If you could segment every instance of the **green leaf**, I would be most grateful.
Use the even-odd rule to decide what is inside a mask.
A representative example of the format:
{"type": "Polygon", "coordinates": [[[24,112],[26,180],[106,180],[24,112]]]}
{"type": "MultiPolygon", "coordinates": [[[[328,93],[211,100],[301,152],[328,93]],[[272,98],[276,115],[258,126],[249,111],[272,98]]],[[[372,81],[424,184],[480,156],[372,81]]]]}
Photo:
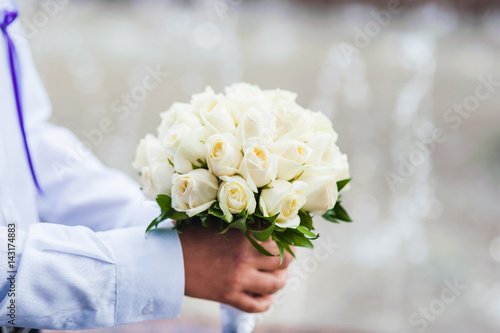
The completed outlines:
{"type": "Polygon", "coordinates": [[[192,162],[190,162],[193,170],[200,169],[208,169],[208,168],[207,164],[200,159],[198,159],[195,161],[199,164],[195,164],[192,162]]]}
{"type": "Polygon", "coordinates": [[[192,169],[195,170],[203,168],[200,166],[198,166],[192,162],[190,162],[191,164],[192,169]]]}
{"type": "Polygon", "coordinates": [[[305,228],[304,227],[299,225],[296,230],[297,230],[303,234],[307,236],[315,238],[319,237],[319,234],[315,234],[309,230],[305,228]]]}
{"type": "Polygon", "coordinates": [[[265,190],[273,188],[268,185],[266,185],[258,189],[261,190],[259,191],[265,190]]]}
{"type": "Polygon", "coordinates": [[[255,212],[252,216],[265,220],[270,223],[275,223],[276,220],[279,215],[279,213],[275,215],[270,217],[268,215],[267,217],[257,212],[255,212]]]}
{"type": "Polygon", "coordinates": [[[295,259],[295,255],[294,253],[291,249],[289,245],[285,243],[282,244],[287,252],[289,252],[295,259]]]}
{"type": "Polygon", "coordinates": [[[228,225],[227,227],[220,232],[218,233],[221,235],[225,234],[226,233],[231,229],[231,225],[228,225]]]}
{"type": "Polygon", "coordinates": [[[178,212],[173,209],[171,209],[167,214],[168,218],[169,218],[173,220],[177,220],[178,221],[188,219],[189,217],[186,213],[182,212],[178,212]]]}
{"type": "Polygon", "coordinates": [[[230,224],[231,227],[234,228],[238,229],[244,233],[246,233],[247,230],[246,223],[247,218],[243,216],[237,220],[231,223],[230,224]]]}
{"type": "Polygon", "coordinates": [[[178,233],[182,233],[180,230],[184,227],[186,227],[198,221],[198,218],[196,217],[192,217],[190,218],[189,218],[181,220],[177,220],[177,221],[174,227],[178,232],[178,233]]]}
{"type": "Polygon", "coordinates": [[[280,265],[279,263],[280,267],[283,261],[284,255],[284,249],[283,245],[279,242],[276,242],[277,245],[279,250],[280,260],[280,265]]]}
{"type": "Polygon", "coordinates": [[[210,226],[210,219],[207,215],[207,217],[200,217],[200,220],[202,224],[202,226],[206,228],[210,226]]]}
{"type": "Polygon", "coordinates": [[[259,212],[261,211],[257,211],[252,215],[258,218],[263,219],[273,224],[279,215],[279,213],[273,216],[264,216],[264,215],[259,212]]]}
{"type": "Polygon", "coordinates": [[[208,169],[208,167],[207,163],[202,161],[201,159],[197,159],[197,161],[201,166],[203,168],[208,169]]]}
{"type": "Polygon", "coordinates": [[[333,209],[328,210],[323,216],[323,218],[331,222],[337,223],[341,223],[338,221],[351,222],[352,222],[352,220],[346,211],[341,205],[340,201],[337,201],[337,202],[333,209]]]}
{"type": "Polygon", "coordinates": [[[275,215],[270,217],[265,217],[263,218],[269,222],[274,224],[276,220],[279,215],[279,213],[275,215]]]}
{"type": "MultiPolygon", "coordinates": [[[[225,219],[224,214],[220,211],[222,215],[220,216],[215,215],[218,214],[217,210],[218,204],[216,203],[211,207],[214,207],[214,209],[210,214],[218,218],[219,222],[220,220],[222,224],[228,224],[228,225],[225,229],[220,232],[220,234],[225,234],[228,230],[233,228],[238,229],[244,233],[246,233],[247,229],[246,223],[248,217],[246,209],[239,213],[235,216],[233,216],[233,221],[229,222],[225,219]]],[[[222,230],[222,226],[221,224],[221,228],[222,230]]]]}
{"type": "Polygon", "coordinates": [[[163,194],[158,194],[156,200],[160,207],[162,212],[165,216],[165,218],[169,218],[175,220],[183,220],[189,218],[187,214],[183,212],[179,212],[172,208],[171,203],[172,205],[172,200],[170,196],[163,194]]]}
{"type": "Polygon", "coordinates": [[[287,230],[287,228],[279,227],[281,226],[276,225],[275,228],[276,231],[281,233],[287,230]]]}
{"type": "Polygon", "coordinates": [[[159,216],[152,220],[152,221],[148,226],[145,232],[146,233],[148,233],[154,226],[156,229],[158,224],[166,219],[168,219],[167,218],[164,213],[161,213],[159,216]]]}
{"type": "Polygon", "coordinates": [[[299,210],[300,224],[302,226],[310,230],[313,228],[313,222],[312,218],[309,213],[306,212],[302,210],[299,210]]]}
{"type": "Polygon", "coordinates": [[[286,239],[281,239],[278,233],[274,233],[273,235],[273,239],[277,244],[281,244],[287,252],[289,252],[295,259],[295,255],[293,252],[290,247],[290,245],[286,239]]]}
{"type": "Polygon", "coordinates": [[[256,241],[248,234],[246,232],[245,235],[247,238],[256,249],[261,253],[267,256],[277,256],[270,253],[256,241]]]}
{"type": "Polygon", "coordinates": [[[309,248],[313,248],[313,245],[309,239],[298,231],[291,229],[287,229],[286,231],[282,233],[282,235],[283,239],[287,240],[290,245],[309,248]]]}
{"type": "Polygon", "coordinates": [[[347,178],[349,179],[345,179],[337,182],[337,186],[339,193],[351,180],[351,178],[347,178]]]}
{"type": "Polygon", "coordinates": [[[338,201],[333,209],[335,213],[337,219],[347,222],[352,222],[352,220],[346,211],[341,205],[338,201]]]}
{"type": "Polygon", "coordinates": [[[293,244],[294,246],[303,247],[311,249],[313,248],[313,244],[312,243],[308,238],[299,236],[300,235],[295,235],[294,244],[293,244]]]}
{"type": "Polygon", "coordinates": [[[163,194],[158,194],[156,200],[162,211],[162,212],[167,213],[172,209],[171,202],[172,204],[172,200],[170,196],[163,194]]]}
{"type": "Polygon", "coordinates": [[[145,232],[146,233],[147,233],[154,227],[156,228],[159,222],[156,217],[148,226],[145,232]]]}
{"type": "Polygon", "coordinates": [[[331,209],[321,216],[326,220],[335,223],[341,223],[337,220],[336,215],[333,209],[331,209]]]}
{"type": "Polygon", "coordinates": [[[244,209],[239,213],[235,216],[239,218],[243,217],[248,218],[248,213],[246,208],[244,209]]]}
{"type": "Polygon", "coordinates": [[[260,241],[264,242],[268,240],[271,236],[274,230],[275,225],[273,222],[270,226],[265,229],[261,230],[251,230],[252,233],[255,238],[260,241]]]}
{"type": "MultiPolygon", "coordinates": [[[[291,180],[289,181],[293,183],[295,181],[301,177],[304,172],[304,170],[303,170],[291,180]]],[[[305,163],[304,164],[305,166],[305,163]]]]}
{"type": "Polygon", "coordinates": [[[218,218],[222,219],[227,222],[226,218],[225,218],[224,214],[220,208],[217,202],[216,202],[209,208],[208,213],[208,214],[212,215],[218,218]]]}
{"type": "Polygon", "coordinates": [[[241,218],[228,224],[227,228],[220,232],[219,234],[224,234],[230,229],[238,229],[244,233],[246,233],[247,230],[246,223],[247,218],[245,217],[241,217],[241,218]]]}

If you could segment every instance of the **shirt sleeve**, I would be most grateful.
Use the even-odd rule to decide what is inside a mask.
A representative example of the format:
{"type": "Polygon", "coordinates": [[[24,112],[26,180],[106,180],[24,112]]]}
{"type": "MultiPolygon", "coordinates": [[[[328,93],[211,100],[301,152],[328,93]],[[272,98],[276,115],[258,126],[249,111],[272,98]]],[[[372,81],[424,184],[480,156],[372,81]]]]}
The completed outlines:
{"type": "MultiPolygon", "coordinates": [[[[86,227],[80,226],[71,227],[47,223],[39,223],[30,227],[28,231],[17,231],[14,243],[16,247],[15,269],[3,269],[0,274],[4,275],[0,283],[0,325],[49,329],[86,329],[138,322],[143,320],[173,318],[179,316],[184,290],[183,262],[178,238],[171,225],[154,230],[145,238],[143,228],[139,227],[119,229],[96,233],[86,227]],[[10,270],[18,272],[13,274],[10,270]]],[[[8,228],[1,226],[0,231],[0,261],[7,264],[10,260],[8,250],[8,228]]]]}
{"type": "Polygon", "coordinates": [[[144,231],[153,218],[159,215],[159,208],[155,202],[147,201],[138,184],[119,171],[104,166],[70,131],[47,122],[43,122],[30,128],[29,141],[37,176],[43,192],[37,195],[37,205],[41,221],[67,225],[84,225],[95,231],[100,231],[133,226],[143,226],[144,231]]]}

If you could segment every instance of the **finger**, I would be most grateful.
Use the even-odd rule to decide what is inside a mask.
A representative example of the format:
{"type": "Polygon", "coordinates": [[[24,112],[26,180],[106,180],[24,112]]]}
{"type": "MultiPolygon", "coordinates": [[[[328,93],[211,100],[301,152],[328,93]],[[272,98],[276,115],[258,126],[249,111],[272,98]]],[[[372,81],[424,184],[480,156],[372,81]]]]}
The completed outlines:
{"type": "Polygon", "coordinates": [[[253,270],[248,272],[245,276],[245,280],[243,280],[242,289],[248,293],[255,295],[268,295],[273,294],[282,288],[283,288],[286,282],[287,273],[286,270],[282,270],[273,272],[264,272],[256,270],[253,270]]]}
{"type": "MultiPolygon", "coordinates": [[[[262,242],[257,240],[252,236],[253,239],[258,243],[268,252],[274,255],[278,255],[279,254],[279,250],[274,240],[270,239],[264,242],[262,242]]],[[[253,255],[257,256],[261,256],[264,255],[258,251],[254,246],[251,246],[252,250],[251,251],[253,255]]]]}
{"type": "Polygon", "coordinates": [[[270,272],[266,272],[266,273],[271,274],[275,276],[283,282],[283,286],[286,282],[288,277],[288,269],[281,269],[270,272]]]}
{"type": "Polygon", "coordinates": [[[280,257],[276,256],[270,257],[271,256],[266,256],[258,252],[255,255],[254,253],[252,262],[255,267],[260,270],[265,271],[271,271],[283,269],[286,269],[293,260],[295,258],[291,254],[285,251],[284,255],[283,260],[280,265],[280,257]]]}
{"type": "Polygon", "coordinates": [[[239,292],[235,297],[230,303],[230,305],[248,313],[254,313],[263,312],[267,310],[271,306],[273,302],[273,295],[256,296],[252,296],[244,292],[239,292]]]}
{"type": "MultiPolygon", "coordinates": [[[[289,252],[285,251],[285,253],[282,264],[281,264],[280,268],[284,268],[284,269],[288,267],[293,260],[295,259],[294,255],[290,254],[289,252]]],[[[295,249],[293,247],[291,251],[295,253],[295,249]]]]}

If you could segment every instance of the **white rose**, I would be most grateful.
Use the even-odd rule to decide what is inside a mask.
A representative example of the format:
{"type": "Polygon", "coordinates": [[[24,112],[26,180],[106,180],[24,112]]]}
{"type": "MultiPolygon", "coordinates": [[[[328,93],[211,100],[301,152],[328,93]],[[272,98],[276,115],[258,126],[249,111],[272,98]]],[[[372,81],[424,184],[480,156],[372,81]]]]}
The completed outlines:
{"type": "Polygon", "coordinates": [[[245,83],[236,83],[231,86],[226,88],[225,91],[226,98],[232,102],[235,105],[238,112],[235,116],[236,123],[239,124],[243,115],[249,108],[254,107],[260,109],[270,109],[270,103],[264,94],[258,86],[252,85],[245,83]]]}
{"type": "Polygon", "coordinates": [[[133,168],[138,171],[141,171],[142,168],[146,166],[150,166],[146,156],[146,144],[145,139],[141,139],[136,149],[134,161],[132,163],[133,168]]]}
{"type": "MultiPolygon", "coordinates": [[[[334,164],[332,162],[331,166],[334,171],[336,179],[336,181],[340,181],[342,180],[349,179],[350,177],[349,165],[347,155],[342,153],[336,157],[334,164]]],[[[350,184],[347,184],[342,190],[342,192],[347,190],[350,188],[350,184]]]]}
{"type": "Polygon", "coordinates": [[[172,181],[172,177],[175,172],[174,167],[168,162],[156,163],[152,164],[150,168],[151,168],[151,175],[153,183],[158,194],[164,194],[171,195],[172,181]]]}
{"type": "Polygon", "coordinates": [[[200,115],[202,120],[205,125],[209,127],[216,132],[224,133],[228,132],[233,133],[236,127],[236,124],[231,111],[232,105],[226,101],[223,95],[216,95],[214,98],[208,101],[204,108],[200,109],[200,115]]]}
{"type": "Polygon", "coordinates": [[[305,196],[295,190],[294,185],[287,181],[283,180],[277,180],[270,183],[266,189],[262,190],[259,201],[259,206],[261,211],[264,216],[272,216],[279,214],[276,220],[276,224],[281,227],[288,228],[296,228],[300,223],[299,211],[306,202],[305,196]]]}
{"type": "Polygon", "coordinates": [[[307,184],[304,190],[300,191],[305,195],[307,200],[303,207],[305,211],[320,215],[322,215],[329,209],[333,208],[338,198],[338,193],[335,175],[333,170],[327,166],[318,167],[314,166],[307,166],[297,181],[298,182],[307,184]]]}
{"type": "Polygon", "coordinates": [[[350,178],[349,167],[347,155],[343,154],[335,143],[336,137],[327,132],[320,132],[313,136],[307,145],[312,149],[312,152],[307,163],[316,166],[327,166],[333,169],[337,181],[338,181],[350,178]]]}
{"type": "Polygon", "coordinates": [[[227,221],[232,222],[233,218],[233,214],[237,214],[246,209],[248,214],[250,215],[254,213],[256,208],[256,202],[254,194],[248,183],[242,178],[238,176],[232,177],[223,176],[221,177],[222,182],[219,188],[217,196],[219,205],[227,221]]]}
{"type": "Polygon", "coordinates": [[[184,123],[180,123],[182,124],[175,125],[169,129],[164,133],[163,132],[163,136],[159,138],[164,147],[168,150],[174,155],[177,148],[178,148],[185,136],[189,135],[193,130],[193,129],[184,123]]]}
{"type": "Polygon", "coordinates": [[[311,153],[311,149],[303,142],[287,138],[280,138],[269,146],[269,151],[274,155],[277,160],[277,179],[290,180],[297,176],[303,168],[311,153]]]}
{"type": "Polygon", "coordinates": [[[150,200],[154,200],[158,193],[155,186],[153,182],[153,179],[151,174],[151,170],[149,166],[143,166],[140,171],[141,179],[141,185],[144,195],[150,200]]]}
{"type": "Polygon", "coordinates": [[[172,177],[173,184],[172,191],[172,207],[177,211],[184,212],[190,217],[200,213],[206,210],[216,201],[218,186],[218,179],[206,169],[195,169],[184,175],[176,174],[172,177]]]}
{"type": "Polygon", "coordinates": [[[328,133],[318,133],[312,137],[306,144],[312,149],[312,152],[307,163],[315,166],[319,166],[323,165],[325,160],[327,156],[333,154],[329,151],[335,150],[339,150],[335,142],[335,138],[328,133]]]}
{"type": "Polygon", "coordinates": [[[161,114],[162,121],[158,129],[159,138],[163,139],[167,132],[176,125],[183,124],[187,125],[192,129],[196,129],[202,127],[201,120],[197,112],[190,104],[182,103],[173,103],[171,107],[166,111],[161,114]]]}
{"type": "Polygon", "coordinates": [[[235,131],[235,137],[243,144],[247,140],[251,138],[259,138],[263,143],[267,145],[273,142],[273,141],[276,136],[275,116],[270,112],[264,110],[251,107],[244,113],[241,121],[235,131]]]}
{"type": "Polygon", "coordinates": [[[314,137],[316,135],[320,133],[326,133],[330,135],[333,139],[334,144],[337,141],[338,135],[333,128],[332,124],[329,118],[324,115],[324,114],[320,112],[316,112],[308,111],[308,130],[300,135],[300,140],[307,142],[311,141],[314,137]]]}
{"type": "Polygon", "coordinates": [[[182,141],[175,152],[173,164],[177,173],[186,173],[193,170],[193,166],[201,167],[206,164],[205,150],[204,146],[208,131],[205,127],[192,131],[182,139],[182,141]]]}
{"type": "Polygon", "coordinates": [[[219,177],[222,176],[232,176],[238,172],[238,168],[242,159],[243,155],[241,151],[241,147],[239,143],[233,135],[229,133],[217,133],[210,136],[204,144],[207,163],[210,171],[215,175],[219,177]]]}
{"type": "Polygon", "coordinates": [[[201,120],[204,125],[210,128],[213,132],[226,133],[226,132],[233,133],[236,127],[232,109],[236,108],[221,94],[213,94],[212,89],[202,94],[200,94],[193,98],[192,102],[199,111],[201,120]]]}
{"type": "MultiPolygon", "coordinates": [[[[288,107],[281,107],[276,110],[276,130],[278,138],[285,136],[290,133],[294,133],[297,137],[305,130],[305,126],[307,123],[306,119],[307,115],[302,108],[288,107]]],[[[291,137],[293,136],[287,135],[291,137]]]]}
{"type": "Polygon", "coordinates": [[[273,99],[273,108],[276,118],[276,132],[278,138],[295,131],[297,136],[304,131],[308,123],[308,119],[309,113],[296,103],[295,102],[295,95],[287,97],[287,95],[281,96],[285,92],[281,91],[279,95],[276,93],[273,99]]]}
{"type": "Polygon", "coordinates": [[[263,92],[265,96],[270,102],[273,106],[275,106],[280,103],[283,102],[295,102],[297,95],[297,94],[290,91],[279,89],[275,89],[271,90],[264,90],[263,92]]]}
{"type": "Polygon", "coordinates": [[[239,172],[242,176],[249,184],[254,192],[257,192],[257,189],[266,185],[270,182],[276,179],[277,171],[277,161],[265,146],[256,140],[248,140],[245,146],[244,155],[239,167],[239,172]]]}
{"type": "Polygon", "coordinates": [[[331,120],[324,114],[321,112],[311,112],[310,115],[311,121],[311,125],[315,133],[316,132],[325,132],[329,133],[334,137],[334,141],[336,141],[338,137],[337,133],[334,131],[331,120]]]}
{"type": "Polygon", "coordinates": [[[172,155],[163,147],[158,138],[150,134],[146,134],[145,138],[141,139],[136,150],[136,155],[132,165],[135,169],[139,171],[145,166],[150,166],[155,163],[162,163],[167,161],[172,158],[172,155]]]}
{"type": "Polygon", "coordinates": [[[205,106],[207,101],[207,100],[211,99],[216,95],[212,88],[209,86],[207,86],[204,91],[200,93],[194,94],[191,98],[190,104],[194,109],[199,110],[205,106]]]}
{"type": "Polygon", "coordinates": [[[147,134],[145,138],[141,140],[137,148],[136,155],[133,165],[135,169],[141,171],[141,182],[144,192],[149,199],[154,198],[158,193],[163,194],[170,194],[171,186],[171,179],[174,172],[174,169],[170,162],[173,158],[165,148],[161,144],[157,138],[150,134],[147,134]]]}

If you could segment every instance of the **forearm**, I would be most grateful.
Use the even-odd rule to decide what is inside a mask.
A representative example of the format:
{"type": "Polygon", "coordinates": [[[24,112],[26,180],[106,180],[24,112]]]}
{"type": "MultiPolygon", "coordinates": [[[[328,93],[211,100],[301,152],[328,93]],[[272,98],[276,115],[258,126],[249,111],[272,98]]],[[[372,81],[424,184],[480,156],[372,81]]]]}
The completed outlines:
{"type": "Polygon", "coordinates": [[[8,228],[0,227],[1,242],[0,259],[3,265],[1,284],[0,325],[11,325],[8,306],[14,301],[15,307],[15,326],[51,329],[85,329],[109,326],[152,319],[173,318],[179,316],[184,290],[184,274],[181,248],[176,231],[162,227],[145,237],[141,227],[116,230],[96,233],[85,227],[72,227],[50,224],[38,224],[33,226],[26,232],[18,231],[15,240],[16,252],[15,269],[8,268],[8,228]],[[8,271],[16,271],[13,288],[8,278],[13,275],[8,271]]]}

